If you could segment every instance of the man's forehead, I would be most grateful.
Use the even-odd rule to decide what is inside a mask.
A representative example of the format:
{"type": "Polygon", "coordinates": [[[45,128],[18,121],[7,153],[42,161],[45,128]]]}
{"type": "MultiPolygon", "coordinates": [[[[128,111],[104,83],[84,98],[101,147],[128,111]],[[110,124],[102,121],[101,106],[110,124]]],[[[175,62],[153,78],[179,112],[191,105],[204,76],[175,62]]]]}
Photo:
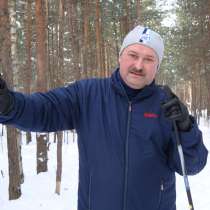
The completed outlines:
{"type": "Polygon", "coordinates": [[[154,57],[156,56],[152,53],[153,54],[147,53],[138,52],[134,50],[128,50],[127,53],[134,53],[138,55],[143,55],[149,57],[154,57]]]}
{"type": "Polygon", "coordinates": [[[134,53],[140,55],[148,56],[151,57],[155,57],[153,58],[157,57],[157,56],[154,50],[148,47],[141,44],[134,44],[132,45],[131,45],[126,48],[125,49],[126,52],[129,53],[134,53]]]}

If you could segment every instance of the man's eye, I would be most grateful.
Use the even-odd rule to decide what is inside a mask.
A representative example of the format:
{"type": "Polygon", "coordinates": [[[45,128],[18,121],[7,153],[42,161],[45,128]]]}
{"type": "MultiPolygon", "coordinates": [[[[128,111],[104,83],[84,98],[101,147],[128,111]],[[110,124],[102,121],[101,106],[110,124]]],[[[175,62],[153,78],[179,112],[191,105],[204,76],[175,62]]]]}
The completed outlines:
{"type": "Polygon", "coordinates": [[[133,54],[128,54],[133,58],[137,58],[137,55],[133,54]]]}
{"type": "Polygon", "coordinates": [[[152,62],[155,61],[151,58],[145,58],[144,60],[148,62],[152,62]]]}

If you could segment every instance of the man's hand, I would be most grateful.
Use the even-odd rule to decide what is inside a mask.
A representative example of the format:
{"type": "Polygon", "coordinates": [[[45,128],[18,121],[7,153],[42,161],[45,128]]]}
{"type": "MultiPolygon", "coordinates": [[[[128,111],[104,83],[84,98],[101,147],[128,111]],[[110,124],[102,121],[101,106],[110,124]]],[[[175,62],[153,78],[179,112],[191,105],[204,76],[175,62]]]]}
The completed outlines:
{"type": "Polygon", "coordinates": [[[7,115],[12,109],[14,104],[14,100],[12,95],[9,90],[6,83],[1,77],[0,75],[0,115],[7,115]]]}
{"type": "Polygon", "coordinates": [[[165,117],[169,119],[170,120],[175,120],[177,124],[178,129],[181,131],[189,131],[192,126],[192,121],[191,119],[187,108],[179,99],[171,90],[168,86],[164,86],[164,91],[166,91],[168,98],[168,100],[162,103],[162,107],[164,112],[165,117]]]}

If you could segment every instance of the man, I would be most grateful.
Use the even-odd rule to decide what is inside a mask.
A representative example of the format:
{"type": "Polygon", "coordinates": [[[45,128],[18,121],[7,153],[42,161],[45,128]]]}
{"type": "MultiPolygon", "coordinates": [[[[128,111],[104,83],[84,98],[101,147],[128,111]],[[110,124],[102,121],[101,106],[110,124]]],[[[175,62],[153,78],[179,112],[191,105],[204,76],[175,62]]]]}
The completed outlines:
{"type": "Polygon", "coordinates": [[[28,96],[8,89],[5,82],[1,79],[0,102],[0,122],[4,124],[10,124],[23,130],[30,131],[47,132],[70,129],[76,129],[78,134],[79,162],[78,210],[176,210],[175,201],[176,197],[175,188],[175,172],[182,174],[173,125],[171,119],[176,119],[179,130],[188,174],[196,174],[205,166],[207,158],[207,152],[202,140],[202,135],[193,117],[189,115],[187,109],[173,93],[168,96],[163,89],[155,84],[155,76],[162,60],[164,47],[162,39],[159,34],[150,29],[138,25],[125,37],[120,51],[119,66],[110,78],[100,79],[91,79],[79,81],[66,87],[58,88],[45,93],[35,93],[28,96]]]}

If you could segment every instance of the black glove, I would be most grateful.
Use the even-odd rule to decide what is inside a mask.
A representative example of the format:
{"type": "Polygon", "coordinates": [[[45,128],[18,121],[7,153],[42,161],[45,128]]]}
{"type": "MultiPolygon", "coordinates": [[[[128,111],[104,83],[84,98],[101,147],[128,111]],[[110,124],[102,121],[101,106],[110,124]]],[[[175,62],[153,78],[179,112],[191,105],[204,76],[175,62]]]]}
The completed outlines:
{"type": "Polygon", "coordinates": [[[0,77],[0,115],[6,115],[13,109],[14,105],[14,97],[10,92],[5,81],[1,78],[1,75],[0,77]]]}
{"type": "Polygon", "coordinates": [[[168,100],[162,103],[162,107],[164,112],[165,117],[169,119],[170,120],[175,120],[179,131],[188,131],[191,129],[192,125],[192,121],[187,108],[179,99],[171,90],[168,86],[164,86],[164,89],[167,95],[168,99],[168,100]]]}

